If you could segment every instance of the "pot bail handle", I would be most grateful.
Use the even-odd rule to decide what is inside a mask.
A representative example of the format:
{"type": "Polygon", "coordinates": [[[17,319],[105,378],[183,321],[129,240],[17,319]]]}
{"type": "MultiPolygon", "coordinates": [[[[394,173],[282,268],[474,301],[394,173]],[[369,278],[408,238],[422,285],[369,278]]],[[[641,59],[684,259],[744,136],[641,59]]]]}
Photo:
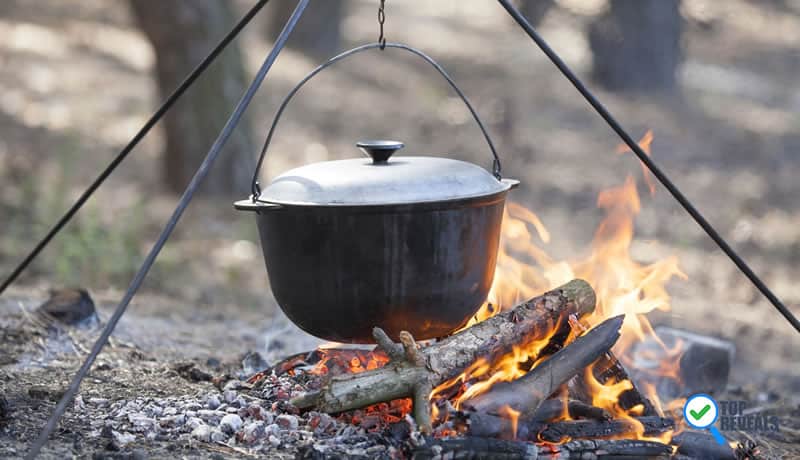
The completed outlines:
{"type": "Polygon", "coordinates": [[[276,127],[286,107],[291,100],[301,87],[324,69],[345,58],[367,50],[374,49],[394,48],[407,51],[421,58],[434,67],[463,101],[481,130],[493,156],[492,173],[496,179],[501,180],[501,163],[495,147],[482,121],[466,96],[449,75],[435,60],[416,48],[400,43],[370,43],[343,52],[331,58],[317,67],[305,76],[287,95],[281,103],[277,111],[259,156],[251,184],[252,201],[256,202],[261,193],[261,189],[258,179],[261,168],[276,127]]]}

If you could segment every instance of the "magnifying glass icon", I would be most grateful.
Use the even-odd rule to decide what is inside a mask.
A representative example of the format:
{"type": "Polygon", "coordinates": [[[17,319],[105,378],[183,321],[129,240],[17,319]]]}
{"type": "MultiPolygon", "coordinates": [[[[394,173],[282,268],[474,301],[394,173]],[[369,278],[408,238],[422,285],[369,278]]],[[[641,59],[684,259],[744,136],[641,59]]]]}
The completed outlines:
{"type": "Polygon", "coordinates": [[[726,445],[726,440],[714,425],[719,415],[719,408],[717,402],[707,394],[698,393],[693,395],[688,398],[684,406],[683,416],[688,425],[696,429],[707,429],[714,437],[717,442],[721,445],[726,445]]]}

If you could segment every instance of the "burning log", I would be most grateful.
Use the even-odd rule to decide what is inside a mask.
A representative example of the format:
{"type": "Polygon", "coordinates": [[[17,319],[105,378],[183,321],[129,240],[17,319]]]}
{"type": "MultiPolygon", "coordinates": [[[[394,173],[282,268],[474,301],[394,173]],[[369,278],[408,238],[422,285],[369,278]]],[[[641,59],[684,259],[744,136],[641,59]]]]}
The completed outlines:
{"type": "Polygon", "coordinates": [[[410,334],[401,334],[402,346],[392,342],[381,329],[376,328],[375,337],[379,347],[393,358],[382,368],[357,374],[333,376],[319,389],[294,398],[291,402],[300,409],[315,408],[321,411],[334,413],[400,398],[413,397],[415,419],[423,431],[431,431],[429,397],[432,387],[455,377],[478,358],[492,360],[510,351],[514,345],[522,345],[538,339],[562,323],[566,324],[569,315],[583,316],[594,311],[596,299],[594,291],[588,283],[582,280],[573,280],[563,286],[523,303],[508,311],[492,317],[419,351],[410,334]]]}
{"type": "Polygon", "coordinates": [[[632,440],[577,440],[558,445],[537,446],[528,442],[501,440],[489,438],[470,437],[458,439],[444,439],[426,438],[425,444],[414,448],[410,457],[415,460],[450,458],[519,460],[555,460],[610,458],[624,459],[669,458],[673,448],[659,442],[632,440]]]}
{"type": "Polygon", "coordinates": [[[533,414],[543,401],[554,392],[557,388],[609,350],[619,338],[624,316],[620,315],[605,321],[559,351],[519,379],[494,385],[491,390],[467,401],[463,404],[476,412],[499,415],[503,407],[509,407],[523,415],[533,414]]]}
{"type": "MultiPolygon", "coordinates": [[[[631,387],[619,394],[619,407],[627,411],[637,406],[641,406],[641,415],[648,416],[654,416],[659,415],[655,407],[648,398],[643,395],[622,364],[612,351],[608,351],[591,366],[592,377],[601,385],[625,381],[630,382],[631,387]]],[[[583,400],[591,400],[591,393],[587,387],[586,376],[578,376],[570,382],[569,387],[571,392],[583,400]]],[[[580,328],[584,327],[578,320],[570,321],[574,328],[580,328]]]]}
{"type": "Polygon", "coordinates": [[[610,414],[604,409],[590,405],[578,400],[570,400],[566,401],[560,398],[545,400],[534,413],[530,420],[543,422],[550,421],[566,414],[574,419],[583,418],[598,420],[607,420],[611,418],[610,414]]]}
{"type": "Polygon", "coordinates": [[[530,419],[526,420],[515,420],[499,416],[482,413],[473,413],[468,415],[468,433],[472,436],[489,437],[512,436],[519,440],[534,441],[543,441],[555,443],[561,442],[567,439],[590,439],[616,437],[641,433],[647,436],[651,436],[667,432],[676,428],[673,419],[651,416],[628,419],[598,420],[573,420],[548,423],[530,419]]]}

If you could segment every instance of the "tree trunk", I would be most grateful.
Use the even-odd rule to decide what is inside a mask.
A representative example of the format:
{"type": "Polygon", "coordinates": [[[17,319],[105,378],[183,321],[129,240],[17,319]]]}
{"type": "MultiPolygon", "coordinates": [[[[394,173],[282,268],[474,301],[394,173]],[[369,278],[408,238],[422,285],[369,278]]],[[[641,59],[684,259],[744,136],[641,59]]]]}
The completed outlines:
{"type": "MultiPolygon", "coordinates": [[[[166,148],[164,154],[163,181],[172,192],[180,193],[192,177],[219,133],[247,85],[242,55],[236,44],[231,44],[220,57],[165,116],[166,148]]],[[[131,8],[141,28],[153,46],[156,56],[156,73],[160,99],[165,99],[182,81],[234,24],[236,15],[229,0],[172,0],[161,2],[146,0],[130,0],[131,8]]],[[[215,163],[200,192],[207,195],[233,196],[246,193],[251,176],[255,152],[250,129],[246,121],[242,121],[229,140],[220,159],[215,163]]]]}
{"type": "Polygon", "coordinates": [[[519,10],[534,27],[540,23],[552,7],[554,6],[555,0],[519,0],[519,10]]]}
{"type": "MultiPolygon", "coordinates": [[[[297,50],[318,59],[324,59],[332,56],[340,50],[341,35],[340,26],[344,17],[345,5],[345,0],[318,0],[311,3],[293,31],[291,39],[287,43],[287,47],[297,50]]],[[[269,14],[266,32],[271,40],[277,36],[290,16],[297,4],[297,0],[272,0],[268,8],[269,14]]]]}
{"type": "Polygon", "coordinates": [[[655,91],[668,92],[676,86],[677,70],[682,57],[681,40],[683,21],[679,10],[680,2],[676,0],[611,0],[610,10],[598,19],[590,26],[589,37],[590,46],[593,53],[593,76],[597,82],[611,90],[655,91]]]}

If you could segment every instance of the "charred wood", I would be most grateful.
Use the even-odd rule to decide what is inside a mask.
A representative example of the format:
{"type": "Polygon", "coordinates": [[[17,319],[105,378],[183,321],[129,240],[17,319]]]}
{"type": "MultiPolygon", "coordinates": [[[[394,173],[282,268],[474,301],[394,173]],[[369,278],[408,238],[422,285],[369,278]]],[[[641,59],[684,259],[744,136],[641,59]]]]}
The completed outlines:
{"type": "Polygon", "coordinates": [[[573,420],[547,423],[535,420],[519,420],[515,423],[510,419],[494,415],[482,413],[465,414],[468,432],[471,436],[490,437],[514,437],[514,432],[516,427],[516,439],[530,441],[560,442],[566,439],[589,439],[614,437],[642,433],[649,436],[663,433],[674,429],[675,425],[673,419],[649,416],[632,419],[594,420],[573,420]]]}
{"type": "Polygon", "coordinates": [[[510,407],[524,416],[533,414],[542,402],[564,383],[609,350],[619,338],[624,316],[620,315],[605,321],[553,355],[522,377],[514,381],[497,384],[490,390],[464,403],[465,407],[477,412],[498,415],[503,407],[510,407]]]}
{"type": "MultiPolygon", "coordinates": [[[[430,414],[430,405],[425,390],[455,377],[478,358],[492,360],[510,351],[514,345],[523,345],[529,341],[540,339],[548,332],[566,322],[569,315],[583,316],[594,311],[596,298],[591,286],[583,280],[574,280],[561,287],[525,302],[506,312],[499,314],[425,348],[418,350],[410,334],[400,337],[404,352],[400,359],[396,344],[389,345],[383,336],[382,331],[376,328],[375,337],[382,349],[396,358],[380,369],[349,375],[332,376],[317,390],[309,392],[293,399],[292,403],[300,409],[312,408],[331,413],[344,411],[404,397],[415,397],[415,415],[430,414]]],[[[428,416],[416,421],[424,431],[430,432],[430,421],[428,416]]]]}
{"type": "Polygon", "coordinates": [[[598,420],[607,420],[611,418],[610,414],[604,409],[587,404],[581,401],[573,400],[565,400],[560,398],[558,399],[549,399],[543,402],[530,418],[534,421],[545,422],[551,421],[565,414],[574,419],[579,419],[584,418],[598,420]]]}
{"type": "Polygon", "coordinates": [[[426,437],[423,445],[414,448],[411,453],[411,458],[415,460],[448,458],[461,459],[543,460],[596,459],[669,459],[673,448],[664,444],[650,441],[628,440],[578,440],[559,445],[538,446],[529,442],[500,440],[490,438],[472,437],[453,439],[439,439],[426,437]]]}

